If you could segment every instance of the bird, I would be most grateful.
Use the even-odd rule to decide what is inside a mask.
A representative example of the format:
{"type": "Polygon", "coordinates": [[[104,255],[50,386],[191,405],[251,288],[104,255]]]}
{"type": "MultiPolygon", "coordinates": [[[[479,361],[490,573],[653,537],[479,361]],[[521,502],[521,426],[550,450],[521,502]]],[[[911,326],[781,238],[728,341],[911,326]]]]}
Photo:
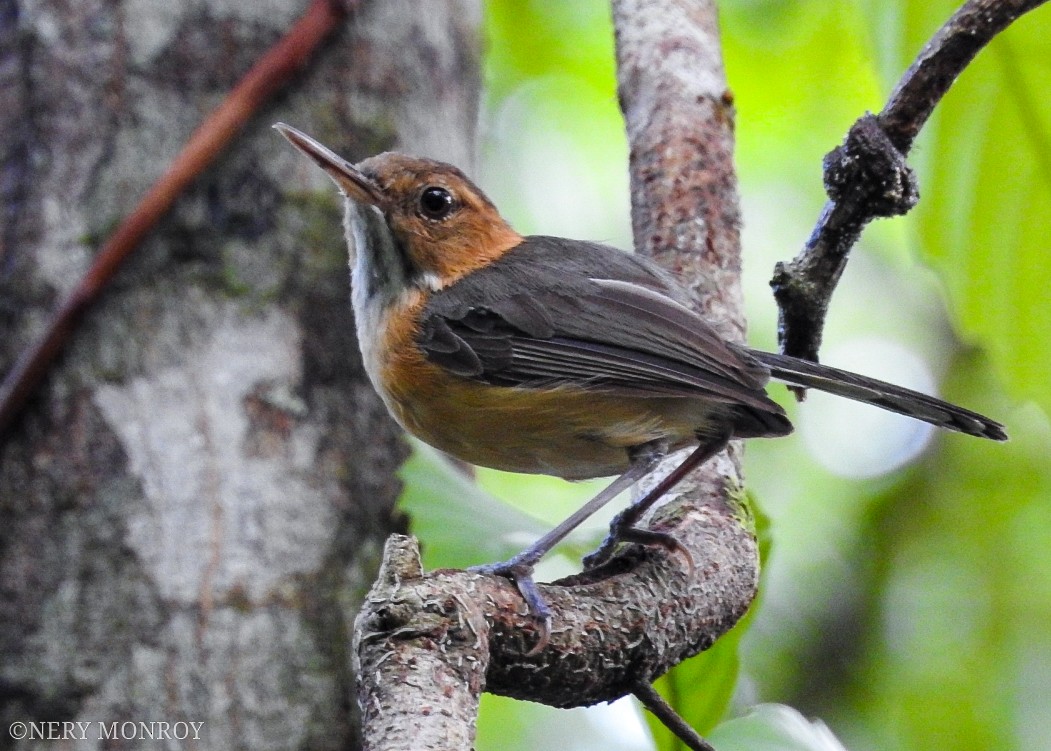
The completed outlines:
{"type": "Polygon", "coordinates": [[[466,463],[515,472],[549,474],[572,480],[616,476],[610,485],[544,536],[513,558],[472,569],[512,579],[534,618],[549,625],[551,614],[532,577],[539,560],[591,514],[655,469],[668,453],[692,446],[693,450],[678,467],[616,519],[606,544],[584,562],[589,567],[606,561],[619,541],[677,546],[672,538],[635,526],[643,513],[687,473],[724,449],[734,439],[785,436],[794,429],[782,407],[765,393],[771,379],[795,388],[813,388],[910,416],[941,428],[999,441],[1008,439],[1002,423],[923,393],[788,355],[761,351],[725,339],[692,308],[685,286],[651,260],[602,244],[548,236],[522,236],[513,229],[485,194],[459,168],[434,160],[389,151],[352,164],[308,135],[282,122],[273,127],[333,180],[344,198],[344,232],[350,255],[352,308],[365,371],[394,419],[415,437],[466,463]]]}

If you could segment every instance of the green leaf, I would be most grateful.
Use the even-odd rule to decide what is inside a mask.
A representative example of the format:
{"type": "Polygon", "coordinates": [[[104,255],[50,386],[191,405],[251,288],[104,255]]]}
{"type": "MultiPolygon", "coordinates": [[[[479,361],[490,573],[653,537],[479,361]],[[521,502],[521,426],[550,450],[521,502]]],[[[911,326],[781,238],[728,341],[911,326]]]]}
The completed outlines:
{"type": "Polygon", "coordinates": [[[559,709],[532,702],[525,702],[490,694],[482,694],[475,747],[479,751],[546,751],[552,749],[564,749],[571,751],[644,751],[650,747],[643,728],[637,725],[639,711],[631,698],[585,708],[559,709]]]}
{"type": "Polygon", "coordinates": [[[398,502],[400,508],[411,515],[411,529],[422,541],[424,563],[428,568],[461,567],[505,559],[518,552],[546,531],[546,527],[535,519],[513,508],[483,490],[467,475],[434,449],[421,442],[412,440],[413,452],[399,472],[405,487],[398,502]]]}
{"type": "Polygon", "coordinates": [[[788,706],[773,704],[756,705],[746,716],[723,723],[708,735],[707,739],[719,751],[845,751],[844,747],[823,722],[818,720],[810,721],[796,710],[788,706]]]}

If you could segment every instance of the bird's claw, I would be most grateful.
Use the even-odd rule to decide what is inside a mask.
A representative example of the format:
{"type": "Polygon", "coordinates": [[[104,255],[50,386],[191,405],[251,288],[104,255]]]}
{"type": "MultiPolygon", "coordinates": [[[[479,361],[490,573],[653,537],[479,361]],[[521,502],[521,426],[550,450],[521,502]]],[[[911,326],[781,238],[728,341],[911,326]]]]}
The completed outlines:
{"type": "Polygon", "coordinates": [[[532,576],[535,566],[532,562],[519,560],[513,558],[506,561],[469,567],[468,571],[481,574],[498,576],[512,580],[526,604],[529,616],[537,622],[538,638],[536,644],[526,653],[526,657],[538,654],[550,641],[552,615],[532,576]]]}
{"type": "Polygon", "coordinates": [[[672,553],[678,552],[683,555],[687,563],[689,574],[692,578],[695,568],[695,563],[692,553],[673,536],[667,533],[636,527],[627,523],[619,516],[612,521],[610,534],[603,540],[598,549],[584,557],[582,561],[585,570],[590,570],[609,562],[618,546],[623,543],[633,543],[649,547],[660,547],[672,553]]]}

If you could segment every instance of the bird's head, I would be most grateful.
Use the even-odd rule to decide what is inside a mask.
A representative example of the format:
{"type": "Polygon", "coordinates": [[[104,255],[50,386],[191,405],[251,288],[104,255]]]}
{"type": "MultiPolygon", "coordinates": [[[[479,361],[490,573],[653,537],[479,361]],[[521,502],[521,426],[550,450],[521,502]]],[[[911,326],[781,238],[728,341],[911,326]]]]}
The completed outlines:
{"type": "MultiPolygon", "coordinates": [[[[352,205],[348,205],[348,238],[352,244],[367,246],[353,248],[369,265],[368,274],[402,275],[404,283],[439,289],[452,283],[467,273],[491,262],[519,243],[523,238],[510,227],[484,193],[456,167],[442,162],[390,152],[367,158],[354,166],[317,141],[292,127],[280,123],[274,126],[299,150],[324,169],[352,205]],[[373,226],[355,227],[355,222],[373,226]],[[382,258],[393,253],[399,258],[382,258]]],[[[381,279],[380,284],[391,283],[393,279],[381,279]]]]}

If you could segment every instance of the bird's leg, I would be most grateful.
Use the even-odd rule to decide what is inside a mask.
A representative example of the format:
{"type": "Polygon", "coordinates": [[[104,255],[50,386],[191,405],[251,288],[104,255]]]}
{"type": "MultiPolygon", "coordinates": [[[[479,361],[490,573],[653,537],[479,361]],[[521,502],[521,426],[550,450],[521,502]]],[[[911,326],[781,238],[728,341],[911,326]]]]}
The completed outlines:
{"type": "Polygon", "coordinates": [[[627,470],[593,498],[526,549],[506,561],[470,567],[473,572],[503,576],[514,581],[527,604],[530,614],[543,624],[544,631],[541,642],[533,651],[537,651],[547,640],[546,631],[550,617],[550,613],[531,576],[538,561],[589,517],[654,469],[667,452],[667,445],[663,442],[652,442],[635,448],[630,455],[630,465],[627,470]]]}
{"type": "Polygon", "coordinates": [[[658,500],[672,489],[689,473],[723,450],[729,442],[731,435],[725,434],[701,443],[684,461],[667,475],[645,495],[612,520],[609,533],[598,549],[583,559],[585,571],[608,562],[619,543],[633,542],[645,545],[659,545],[670,550],[679,550],[685,553],[692,566],[692,558],[676,539],[668,534],[639,528],[635,526],[644,513],[658,500]]]}

